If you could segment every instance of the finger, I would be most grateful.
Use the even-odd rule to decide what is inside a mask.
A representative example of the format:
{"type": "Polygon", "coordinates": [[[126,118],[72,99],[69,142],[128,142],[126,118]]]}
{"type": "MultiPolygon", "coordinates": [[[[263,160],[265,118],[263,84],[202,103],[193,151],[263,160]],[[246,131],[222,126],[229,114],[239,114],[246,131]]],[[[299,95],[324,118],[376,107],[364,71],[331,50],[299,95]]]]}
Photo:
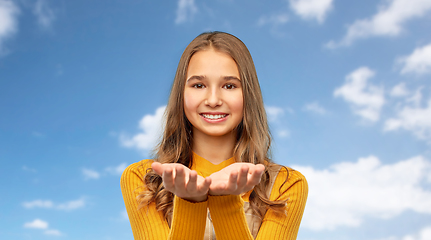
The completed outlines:
{"type": "Polygon", "coordinates": [[[212,195],[216,195],[214,196],[220,195],[224,195],[225,193],[224,194],[226,187],[226,183],[220,183],[218,184],[211,184],[209,188],[209,194],[212,195]]]}
{"type": "Polygon", "coordinates": [[[225,192],[228,194],[234,194],[237,189],[238,177],[238,172],[236,171],[232,171],[230,174],[227,186],[225,192]]]}
{"type": "Polygon", "coordinates": [[[198,191],[201,193],[208,193],[210,186],[212,182],[211,178],[207,177],[206,179],[205,177],[203,184],[199,186],[198,187],[198,191]]]}
{"type": "Polygon", "coordinates": [[[257,165],[252,168],[249,172],[250,173],[248,176],[247,187],[250,191],[256,185],[260,183],[264,170],[264,166],[260,164],[259,165],[259,166],[257,165]]]}
{"type": "Polygon", "coordinates": [[[154,171],[154,172],[160,176],[162,176],[163,172],[163,167],[161,163],[157,162],[153,162],[151,165],[151,167],[154,171]]]}
{"type": "Polygon", "coordinates": [[[177,165],[175,167],[175,178],[174,180],[175,186],[179,191],[184,192],[185,190],[186,183],[186,179],[185,172],[183,166],[177,165]]]}
{"type": "Polygon", "coordinates": [[[187,183],[186,190],[189,193],[194,194],[198,191],[197,186],[197,172],[193,170],[189,172],[189,179],[187,183]]]}
{"type": "Polygon", "coordinates": [[[172,192],[175,190],[174,177],[174,169],[170,166],[166,166],[163,170],[162,176],[163,182],[164,185],[166,189],[172,192]]]}
{"type": "Polygon", "coordinates": [[[249,166],[243,165],[245,166],[242,166],[239,172],[239,174],[237,184],[238,188],[243,188],[247,183],[249,171],[249,166]]]}

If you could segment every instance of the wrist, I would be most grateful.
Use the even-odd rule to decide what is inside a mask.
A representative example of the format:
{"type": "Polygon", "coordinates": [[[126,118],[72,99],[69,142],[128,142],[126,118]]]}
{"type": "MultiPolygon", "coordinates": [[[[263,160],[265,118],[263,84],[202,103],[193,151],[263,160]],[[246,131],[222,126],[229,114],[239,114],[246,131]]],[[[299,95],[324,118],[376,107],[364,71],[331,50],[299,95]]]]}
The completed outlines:
{"type": "Polygon", "coordinates": [[[181,198],[190,202],[194,202],[195,203],[207,201],[208,197],[208,195],[202,195],[204,196],[192,197],[181,197],[181,198]]]}

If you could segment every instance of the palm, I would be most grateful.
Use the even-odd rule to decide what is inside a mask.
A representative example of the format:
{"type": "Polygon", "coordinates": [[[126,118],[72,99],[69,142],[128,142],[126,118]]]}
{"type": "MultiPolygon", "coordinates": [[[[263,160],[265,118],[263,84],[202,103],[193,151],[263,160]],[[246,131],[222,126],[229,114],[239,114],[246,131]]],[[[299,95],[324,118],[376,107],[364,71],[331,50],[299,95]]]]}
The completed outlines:
{"type": "Polygon", "coordinates": [[[238,195],[249,191],[253,189],[255,185],[259,183],[265,167],[261,164],[256,165],[249,163],[234,163],[211,175],[211,183],[209,191],[209,195],[238,195]]]}
{"type": "Polygon", "coordinates": [[[202,176],[198,175],[196,171],[190,169],[181,164],[175,163],[165,164],[161,164],[155,161],[152,165],[153,170],[162,177],[164,186],[167,190],[171,192],[177,196],[184,199],[198,202],[203,201],[207,198],[207,195],[211,181],[209,178],[203,178],[202,176]]]}

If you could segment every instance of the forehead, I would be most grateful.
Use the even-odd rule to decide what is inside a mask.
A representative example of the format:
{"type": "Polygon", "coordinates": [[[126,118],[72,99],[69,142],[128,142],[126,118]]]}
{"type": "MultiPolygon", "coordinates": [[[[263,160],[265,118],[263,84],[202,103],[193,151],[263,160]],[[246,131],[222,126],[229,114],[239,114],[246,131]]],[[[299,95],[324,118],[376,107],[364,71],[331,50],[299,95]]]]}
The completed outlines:
{"type": "Polygon", "coordinates": [[[213,49],[197,51],[191,58],[187,70],[187,78],[194,75],[199,75],[211,77],[234,76],[238,78],[240,77],[237,65],[231,56],[223,52],[217,51],[213,49]]]}

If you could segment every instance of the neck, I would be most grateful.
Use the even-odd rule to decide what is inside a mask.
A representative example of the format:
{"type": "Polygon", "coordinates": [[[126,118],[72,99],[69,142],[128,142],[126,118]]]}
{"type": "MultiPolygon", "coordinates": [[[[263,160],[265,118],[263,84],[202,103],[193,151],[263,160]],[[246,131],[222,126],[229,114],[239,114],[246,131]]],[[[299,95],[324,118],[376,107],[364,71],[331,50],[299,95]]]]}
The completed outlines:
{"type": "Polygon", "coordinates": [[[235,144],[236,140],[236,135],[234,131],[228,134],[221,136],[209,136],[204,134],[200,132],[194,131],[193,136],[193,145],[192,149],[195,153],[216,165],[232,157],[235,144]]]}

